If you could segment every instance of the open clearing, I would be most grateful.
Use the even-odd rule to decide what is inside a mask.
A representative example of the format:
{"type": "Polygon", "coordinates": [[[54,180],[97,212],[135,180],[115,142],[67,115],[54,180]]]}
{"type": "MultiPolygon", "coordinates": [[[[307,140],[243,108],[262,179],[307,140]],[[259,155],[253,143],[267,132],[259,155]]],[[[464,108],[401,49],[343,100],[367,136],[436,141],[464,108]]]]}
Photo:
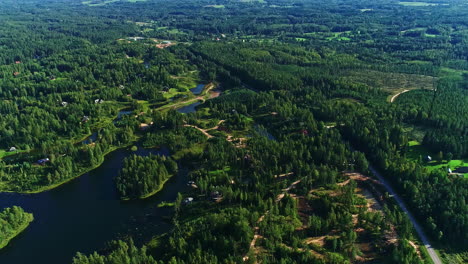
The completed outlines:
{"type": "Polygon", "coordinates": [[[371,87],[379,88],[390,93],[388,100],[392,102],[392,98],[397,95],[400,93],[417,89],[423,89],[434,90],[434,84],[437,80],[437,78],[431,76],[412,74],[397,73],[374,71],[355,71],[353,72],[349,72],[345,78],[345,79],[365,84],[371,87]]]}
{"type": "MultiPolygon", "coordinates": [[[[428,150],[417,141],[409,141],[409,150],[407,154],[407,158],[414,161],[418,161],[423,158],[427,156],[431,156],[433,160],[429,162],[423,162],[424,167],[431,171],[439,169],[443,169],[447,170],[449,167],[453,171],[460,167],[468,167],[468,159],[457,159],[449,161],[445,160],[439,161],[436,160],[436,153],[432,153],[432,152],[428,150]]],[[[468,173],[465,173],[463,177],[468,178],[468,173]]]]}

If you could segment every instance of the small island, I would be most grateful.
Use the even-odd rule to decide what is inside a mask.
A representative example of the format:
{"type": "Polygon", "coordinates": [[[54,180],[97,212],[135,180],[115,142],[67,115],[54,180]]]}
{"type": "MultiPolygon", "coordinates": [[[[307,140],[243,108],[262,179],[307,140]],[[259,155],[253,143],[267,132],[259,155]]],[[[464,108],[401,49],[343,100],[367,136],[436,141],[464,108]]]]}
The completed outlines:
{"type": "Polygon", "coordinates": [[[177,173],[178,168],[177,164],[173,159],[164,156],[152,155],[145,157],[136,155],[132,155],[124,160],[124,166],[116,179],[117,189],[122,200],[137,199],[142,199],[147,198],[155,194],[161,190],[165,182],[167,182],[173,175],[177,173]]]}
{"type": "Polygon", "coordinates": [[[25,212],[22,208],[17,206],[14,206],[10,208],[5,208],[0,214],[0,249],[4,248],[11,240],[25,230],[34,219],[33,214],[25,212]]]}

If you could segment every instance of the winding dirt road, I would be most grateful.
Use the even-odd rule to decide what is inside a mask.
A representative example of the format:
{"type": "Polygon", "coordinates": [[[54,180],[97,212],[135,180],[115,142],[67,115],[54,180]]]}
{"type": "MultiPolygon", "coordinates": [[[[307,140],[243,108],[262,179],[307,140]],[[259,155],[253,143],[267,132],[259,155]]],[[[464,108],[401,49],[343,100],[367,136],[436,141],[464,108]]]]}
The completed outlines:
{"type": "Polygon", "coordinates": [[[402,94],[411,91],[409,90],[405,90],[403,91],[398,93],[391,98],[390,102],[393,103],[396,98],[402,94]]]}

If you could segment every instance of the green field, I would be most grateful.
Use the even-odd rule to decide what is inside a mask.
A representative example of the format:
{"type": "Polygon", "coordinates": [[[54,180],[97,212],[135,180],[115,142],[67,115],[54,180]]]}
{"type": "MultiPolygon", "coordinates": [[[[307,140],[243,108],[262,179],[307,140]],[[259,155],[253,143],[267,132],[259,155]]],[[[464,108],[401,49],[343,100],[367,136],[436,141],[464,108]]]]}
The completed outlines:
{"type": "Polygon", "coordinates": [[[4,158],[5,157],[15,155],[19,153],[23,153],[28,151],[25,150],[20,150],[12,152],[5,150],[0,150],[0,159],[4,158]]]}
{"type": "MultiPolygon", "coordinates": [[[[429,162],[423,161],[423,165],[430,171],[441,169],[447,170],[449,167],[453,172],[456,168],[468,166],[468,158],[448,161],[447,160],[437,161],[436,158],[437,154],[429,151],[417,141],[409,141],[409,150],[407,154],[408,158],[414,161],[419,161],[420,159],[424,160],[424,157],[431,156],[433,160],[429,162]]],[[[468,173],[465,173],[463,177],[468,178],[468,173]]]]}

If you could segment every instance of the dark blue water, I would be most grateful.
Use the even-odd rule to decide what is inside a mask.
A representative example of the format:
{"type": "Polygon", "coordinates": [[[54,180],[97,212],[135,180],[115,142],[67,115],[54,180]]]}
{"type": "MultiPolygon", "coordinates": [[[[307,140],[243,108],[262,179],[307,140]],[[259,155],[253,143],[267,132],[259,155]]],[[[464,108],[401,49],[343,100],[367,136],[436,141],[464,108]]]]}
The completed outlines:
{"type": "Polygon", "coordinates": [[[203,90],[205,86],[204,84],[199,84],[194,88],[190,89],[190,90],[194,95],[198,95],[201,94],[201,93],[203,90]]]}
{"type": "Polygon", "coordinates": [[[82,144],[84,144],[88,145],[96,141],[97,140],[97,136],[98,134],[99,133],[95,132],[93,134],[88,137],[84,140],[83,139],[82,144]]]}
{"type": "Polygon", "coordinates": [[[119,111],[116,119],[114,120],[116,121],[121,120],[124,115],[128,115],[132,113],[134,111],[128,110],[121,110],[123,111],[119,111]]]}
{"type": "Polygon", "coordinates": [[[194,103],[193,103],[189,105],[182,107],[177,110],[178,112],[187,114],[188,113],[192,113],[196,112],[196,107],[202,103],[200,102],[196,102],[194,103]]]}
{"type": "Polygon", "coordinates": [[[167,149],[157,150],[148,150],[140,148],[136,153],[123,149],[110,153],[100,167],[68,183],[50,191],[32,195],[8,193],[0,193],[0,209],[17,205],[34,214],[35,219],[24,232],[12,240],[8,246],[0,250],[0,264],[29,264],[34,263],[63,264],[70,263],[74,255],[78,251],[88,254],[96,250],[102,249],[108,241],[130,235],[139,243],[149,240],[151,234],[158,234],[166,231],[172,226],[164,219],[171,215],[171,208],[157,208],[157,204],[163,201],[174,201],[178,192],[186,191],[187,170],[181,168],[178,174],[169,181],[161,192],[148,199],[135,201],[120,201],[118,197],[114,183],[114,178],[122,167],[123,159],[133,153],[140,155],[158,154],[169,155],[167,149]]]}

